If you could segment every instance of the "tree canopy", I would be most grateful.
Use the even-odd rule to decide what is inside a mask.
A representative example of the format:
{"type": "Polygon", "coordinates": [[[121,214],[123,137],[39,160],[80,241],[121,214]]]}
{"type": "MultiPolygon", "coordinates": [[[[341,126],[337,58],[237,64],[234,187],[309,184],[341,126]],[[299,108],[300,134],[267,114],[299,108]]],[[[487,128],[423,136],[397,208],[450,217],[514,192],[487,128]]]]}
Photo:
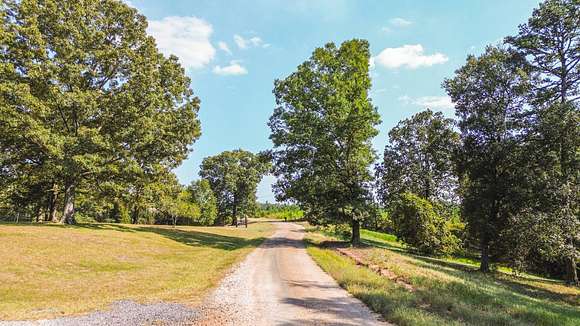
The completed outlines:
{"type": "Polygon", "coordinates": [[[394,128],[389,131],[389,143],[385,148],[383,162],[377,166],[377,174],[378,192],[383,204],[387,205],[390,201],[395,200],[396,195],[406,192],[412,192],[428,200],[435,200],[451,202],[457,202],[457,178],[455,174],[454,156],[459,144],[459,135],[453,128],[454,123],[452,119],[445,118],[441,112],[426,110],[400,122],[394,128]]]}
{"type": "Polygon", "coordinates": [[[345,42],[338,47],[333,42],[316,49],[310,58],[298,67],[296,71],[284,79],[275,81],[274,92],[277,105],[269,122],[274,148],[271,152],[274,164],[273,172],[278,179],[273,188],[279,200],[297,202],[306,212],[308,218],[319,223],[348,223],[352,225],[352,242],[359,242],[359,223],[368,213],[370,198],[369,183],[373,180],[368,168],[376,156],[371,145],[371,139],[378,134],[376,127],[380,122],[380,118],[368,95],[371,84],[369,73],[369,62],[370,56],[368,42],[356,39],[345,42]]]}
{"type": "Polygon", "coordinates": [[[270,164],[266,157],[262,155],[257,155],[250,152],[239,149],[232,151],[225,151],[217,155],[205,158],[201,165],[201,169],[199,173],[202,178],[208,181],[217,201],[218,219],[217,223],[221,225],[225,223],[227,218],[231,217],[233,226],[238,224],[238,216],[254,212],[256,208],[256,194],[257,186],[264,174],[268,172],[270,168],[270,164]]]}
{"type": "Polygon", "coordinates": [[[33,192],[40,195],[63,193],[63,222],[74,223],[74,202],[77,191],[88,184],[99,184],[119,179],[121,175],[138,177],[157,169],[169,169],[177,166],[186,156],[189,147],[201,134],[198,120],[199,98],[192,96],[189,79],[175,57],[166,58],[157,50],[154,39],[146,34],[146,18],[120,1],[109,0],[63,1],[24,1],[5,0],[2,6],[0,68],[0,144],[2,150],[2,173],[8,183],[30,189],[39,188],[33,192]]]}

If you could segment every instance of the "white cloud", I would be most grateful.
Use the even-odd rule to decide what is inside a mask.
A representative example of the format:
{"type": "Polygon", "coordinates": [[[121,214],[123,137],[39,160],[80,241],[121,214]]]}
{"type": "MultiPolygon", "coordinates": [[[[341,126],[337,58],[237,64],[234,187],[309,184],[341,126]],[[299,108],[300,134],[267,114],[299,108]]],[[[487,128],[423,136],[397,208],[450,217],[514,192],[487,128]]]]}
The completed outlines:
{"type": "Polygon", "coordinates": [[[381,30],[382,32],[389,33],[393,31],[393,28],[404,28],[408,27],[413,24],[412,22],[403,18],[397,17],[389,20],[389,25],[392,27],[386,26],[382,27],[381,30]]]}
{"type": "Polygon", "coordinates": [[[238,61],[232,60],[234,61],[230,61],[230,64],[226,66],[222,67],[218,65],[213,68],[213,72],[216,74],[225,76],[226,75],[244,75],[248,73],[247,69],[244,67],[240,65],[238,61]]]}
{"type": "Polygon", "coordinates": [[[418,44],[414,45],[403,45],[402,47],[394,48],[386,48],[373,58],[375,63],[389,69],[393,69],[405,66],[406,68],[414,69],[425,66],[430,66],[447,62],[448,61],[448,57],[441,53],[437,53],[430,55],[424,55],[423,45],[418,44]]]}
{"type": "Polygon", "coordinates": [[[421,106],[433,109],[454,109],[454,104],[449,96],[425,96],[415,99],[414,103],[421,106]]]}
{"type": "Polygon", "coordinates": [[[221,41],[219,42],[218,43],[218,47],[223,51],[230,55],[232,55],[232,53],[230,49],[229,48],[228,44],[225,42],[221,41]]]}
{"type": "Polygon", "coordinates": [[[122,2],[128,5],[129,6],[134,8],[135,7],[133,3],[131,2],[133,1],[127,0],[119,0],[122,2]]]}
{"type": "Polygon", "coordinates": [[[264,43],[262,39],[259,37],[255,36],[247,39],[237,34],[236,33],[233,37],[234,41],[239,48],[242,49],[246,49],[252,47],[262,47],[266,48],[270,46],[270,44],[266,43],[264,43]]]}
{"type": "Polygon", "coordinates": [[[398,17],[397,17],[389,20],[389,22],[392,26],[399,27],[407,27],[413,24],[412,23],[412,22],[408,20],[398,17]]]}
{"type": "Polygon", "coordinates": [[[165,17],[161,20],[154,20],[149,22],[148,33],[156,39],[157,46],[164,54],[168,55],[173,54],[179,57],[181,64],[187,69],[198,69],[203,67],[209,63],[214,57],[216,51],[209,40],[213,30],[212,26],[202,19],[194,17],[187,17],[172,16],[165,17]]]}
{"type": "Polygon", "coordinates": [[[454,108],[454,104],[449,96],[425,96],[416,98],[412,98],[406,95],[402,95],[397,99],[405,104],[411,104],[421,106],[426,108],[435,109],[446,110],[454,108]]]}

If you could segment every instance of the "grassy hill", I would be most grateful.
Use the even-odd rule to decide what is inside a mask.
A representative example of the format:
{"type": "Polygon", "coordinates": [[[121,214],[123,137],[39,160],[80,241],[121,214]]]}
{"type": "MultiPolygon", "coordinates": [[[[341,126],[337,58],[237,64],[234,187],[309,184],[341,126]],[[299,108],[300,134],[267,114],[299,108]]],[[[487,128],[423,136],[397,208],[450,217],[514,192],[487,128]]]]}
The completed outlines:
{"type": "Polygon", "coordinates": [[[403,325],[580,325],[580,290],[575,287],[567,287],[561,282],[528,275],[517,276],[501,271],[488,275],[477,272],[476,262],[418,256],[408,251],[394,236],[364,230],[362,237],[367,246],[359,248],[347,247],[326,235],[316,232],[310,233],[308,252],[322,268],[336,279],[339,284],[389,321],[403,325]]]}
{"type": "Polygon", "coordinates": [[[89,224],[74,226],[48,225],[20,225],[0,224],[0,316],[0,320],[45,318],[85,312],[105,308],[114,301],[124,299],[146,302],[164,300],[195,305],[223,276],[231,265],[239,261],[272,232],[272,226],[267,223],[250,224],[249,228],[213,227],[189,227],[143,226],[108,224],[89,224]]]}

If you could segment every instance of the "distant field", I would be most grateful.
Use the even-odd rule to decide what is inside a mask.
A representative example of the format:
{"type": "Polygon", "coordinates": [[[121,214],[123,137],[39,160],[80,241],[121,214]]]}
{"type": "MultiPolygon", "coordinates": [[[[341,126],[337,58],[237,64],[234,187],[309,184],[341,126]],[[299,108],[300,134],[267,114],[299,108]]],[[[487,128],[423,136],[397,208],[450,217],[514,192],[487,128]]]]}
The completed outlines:
{"type": "Polygon", "coordinates": [[[346,250],[375,268],[386,271],[382,276],[368,268],[356,265],[354,260],[335,251],[318,245],[329,237],[318,233],[310,233],[308,251],[315,261],[342,286],[388,320],[400,325],[580,325],[580,289],[572,287],[568,287],[560,282],[530,276],[516,277],[502,271],[491,275],[484,275],[476,271],[476,267],[467,262],[418,256],[410,254],[393,236],[369,231],[362,232],[363,241],[374,246],[365,248],[350,248],[346,250]]]}
{"type": "Polygon", "coordinates": [[[74,314],[105,308],[112,302],[123,299],[130,299],[142,302],[148,302],[164,300],[195,305],[219,281],[230,266],[240,260],[272,232],[273,228],[269,223],[253,223],[248,228],[214,227],[177,227],[104,224],[90,224],[75,226],[41,225],[20,225],[0,224],[0,320],[35,319],[74,314]]]}

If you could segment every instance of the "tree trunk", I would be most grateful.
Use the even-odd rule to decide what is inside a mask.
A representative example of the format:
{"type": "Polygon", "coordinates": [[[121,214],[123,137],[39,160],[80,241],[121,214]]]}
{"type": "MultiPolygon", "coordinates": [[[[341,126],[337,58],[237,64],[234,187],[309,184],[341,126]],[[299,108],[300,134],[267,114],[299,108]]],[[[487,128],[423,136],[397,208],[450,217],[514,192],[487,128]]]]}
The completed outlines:
{"type": "Polygon", "coordinates": [[[576,262],[574,257],[569,257],[565,259],[566,269],[566,283],[569,285],[576,285],[576,286],[580,285],[578,277],[577,272],[576,262]]]}
{"type": "Polygon", "coordinates": [[[486,236],[483,236],[481,240],[481,258],[479,271],[486,273],[490,271],[489,252],[489,243],[486,236]]]}
{"type": "Polygon", "coordinates": [[[38,204],[36,211],[35,222],[38,223],[43,222],[44,214],[42,207],[42,204],[38,204]]]}
{"type": "Polygon", "coordinates": [[[131,223],[133,224],[137,224],[138,222],[139,213],[138,206],[136,205],[134,205],[131,215],[131,223]]]}
{"type": "Polygon", "coordinates": [[[354,245],[359,245],[360,243],[360,222],[357,220],[353,219],[351,224],[352,228],[351,244],[354,245]]]}
{"type": "Polygon", "coordinates": [[[237,206],[238,205],[234,204],[233,209],[232,226],[236,226],[236,227],[238,226],[237,215],[237,206]]]}
{"type": "Polygon", "coordinates": [[[75,211],[74,207],[75,195],[75,185],[72,183],[68,183],[65,187],[64,207],[63,212],[62,223],[69,224],[76,224],[75,217],[75,211]]]}
{"type": "Polygon", "coordinates": [[[48,197],[48,215],[47,220],[54,223],[60,222],[57,216],[57,207],[58,191],[58,187],[54,184],[52,188],[48,197]]]}

